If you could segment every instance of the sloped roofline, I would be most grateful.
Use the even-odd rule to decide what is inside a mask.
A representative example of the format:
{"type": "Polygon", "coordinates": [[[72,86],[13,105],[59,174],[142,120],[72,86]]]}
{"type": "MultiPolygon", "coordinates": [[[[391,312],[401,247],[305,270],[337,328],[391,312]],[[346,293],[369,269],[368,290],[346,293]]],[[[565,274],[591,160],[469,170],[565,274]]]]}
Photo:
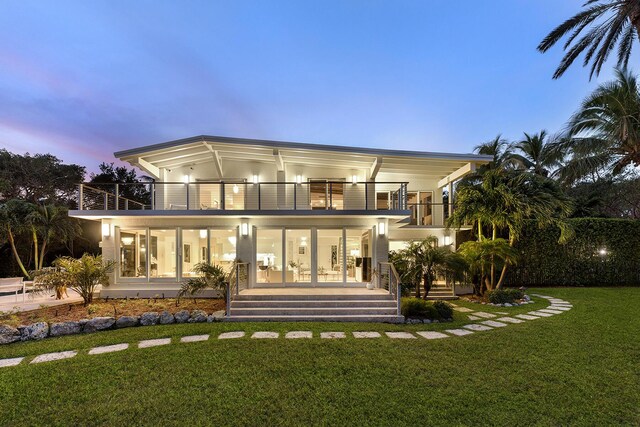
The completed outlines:
{"type": "Polygon", "coordinates": [[[435,152],[382,149],[357,147],[281,141],[218,136],[201,135],[191,137],[119,151],[114,153],[115,157],[121,159],[161,150],[198,142],[203,142],[260,146],[274,148],[282,148],[350,153],[364,154],[376,156],[386,156],[443,159],[483,162],[488,162],[492,160],[492,156],[487,155],[435,152]]]}

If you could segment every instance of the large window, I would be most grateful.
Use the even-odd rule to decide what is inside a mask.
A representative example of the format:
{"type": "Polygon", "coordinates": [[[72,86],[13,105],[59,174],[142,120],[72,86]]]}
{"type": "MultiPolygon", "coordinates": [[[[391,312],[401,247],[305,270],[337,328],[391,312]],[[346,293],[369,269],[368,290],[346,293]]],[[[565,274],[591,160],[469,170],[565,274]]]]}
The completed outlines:
{"type": "Polygon", "coordinates": [[[320,282],[343,282],[343,266],[344,262],[343,239],[343,229],[332,229],[330,230],[322,229],[317,230],[317,280],[320,282]]]}
{"type": "Polygon", "coordinates": [[[282,236],[282,229],[260,229],[256,231],[256,249],[257,283],[283,283],[283,259],[282,236]]]}
{"type": "Polygon", "coordinates": [[[311,282],[311,230],[288,230],[286,232],[286,254],[287,262],[285,279],[287,283],[295,282],[300,283],[307,283],[311,282]]]}
{"type": "Polygon", "coordinates": [[[208,262],[207,229],[184,229],[182,232],[182,277],[191,277],[195,276],[193,269],[196,264],[202,262],[208,262]]]}
{"type": "Polygon", "coordinates": [[[230,269],[236,257],[236,246],[237,244],[236,229],[209,229],[210,241],[211,263],[215,265],[219,265],[228,270],[230,269]]]}
{"type": "Polygon", "coordinates": [[[371,230],[367,229],[346,229],[346,256],[347,282],[371,282],[371,251],[370,247],[372,239],[371,230]]]}
{"type": "Polygon", "coordinates": [[[153,278],[176,278],[176,229],[162,230],[151,229],[150,232],[150,272],[149,276],[153,278]]]}
{"type": "Polygon", "coordinates": [[[309,181],[310,191],[309,190],[311,208],[314,210],[321,210],[325,209],[334,210],[340,210],[344,209],[344,183],[335,181],[343,181],[341,180],[334,180],[314,179],[309,181]]]}
{"type": "Polygon", "coordinates": [[[146,268],[146,230],[143,229],[139,230],[120,230],[120,276],[128,278],[146,277],[147,273],[146,268]]]}

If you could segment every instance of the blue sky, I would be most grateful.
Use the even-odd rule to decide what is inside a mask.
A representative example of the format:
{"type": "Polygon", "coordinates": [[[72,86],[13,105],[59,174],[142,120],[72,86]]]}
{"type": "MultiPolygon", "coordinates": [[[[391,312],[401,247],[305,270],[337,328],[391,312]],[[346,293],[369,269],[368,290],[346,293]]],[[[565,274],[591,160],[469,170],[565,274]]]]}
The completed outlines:
{"type": "Polygon", "coordinates": [[[0,25],[0,147],[16,152],[51,152],[66,161],[82,164],[94,171],[101,161],[113,161],[113,151],[201,134],[412,150],[470,152],[474,146],[499,134],[514,140],[524,131],[559,130],[584,96],[612,74],[612,62],[597,80],[589,82],[587,70],[575,65],[558,81],[550,78],[563,53],[559,47],[544,55],[534,49],[550,29],[579,10],[583,0],[339,1],[163,1],[23,1],[3,2],[0,25]]]}

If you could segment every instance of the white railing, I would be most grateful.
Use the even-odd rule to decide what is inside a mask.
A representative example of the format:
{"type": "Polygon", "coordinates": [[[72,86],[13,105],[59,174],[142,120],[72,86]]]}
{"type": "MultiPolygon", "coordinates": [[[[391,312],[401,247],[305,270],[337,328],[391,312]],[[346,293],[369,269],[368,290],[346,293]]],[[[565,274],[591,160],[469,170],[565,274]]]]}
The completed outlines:
{"type": "Polygon", "coordinates": [[[378,262],[377,275],[378,288],[387,290],[397,303],[397,315],[401,316],[401,284],[399,275],[392,262],[378,262]]]}
{"type": "Polygon", "coordinates": [[[243,289],[248,289],[249,285],[249,269],[250,263],[240,262],[235,262],[233,269],[233,273],[230,278],[230,280],[226,284],[226,307],[225,316],[229,318],[230,314],[231,304],[243,289]]]}

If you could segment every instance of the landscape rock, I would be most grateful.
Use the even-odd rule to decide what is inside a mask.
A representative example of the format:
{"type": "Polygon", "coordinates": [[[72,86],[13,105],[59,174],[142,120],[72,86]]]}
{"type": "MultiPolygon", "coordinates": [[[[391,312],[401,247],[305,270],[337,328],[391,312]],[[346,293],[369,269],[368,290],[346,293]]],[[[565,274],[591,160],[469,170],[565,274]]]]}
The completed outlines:
{"type": "Polygon", "coordinates": [[[90,319],[81,319],[78,322],[83,328],[89,320],[90,319]]]}
{"type": "Polygon", "coordinates": [[[167,324],[171,324],[175,323],[175,319],[173,314],[172,314],[168,311],[165,310],[160,314],[159,319],[159,323],[163,325],[167,324]]]}
{"type": "Polygon", "coordinates": [[[423,323],[426,324],[430,324],[431,322],[431,320],[429,319],[423,319],[423,323]]]}
{"type": "Polygon", "coordinates": [[[113,327],[116,321],[115,317],[96,317],[89,320],[84,326],[83,330],[88,333],[105,330],[113,327]]]}
{"type": "Polygon", "coordinates": [[[531,300],[530,296],[528,295],[524,295],[523,299],[528,302],[529,301],[531,300]]]}
{"type": "Polygon", "coordinates": [[[155,325],[158,323],[159,319],[159,313],[155,312],[144,312],[140,317],[140,324],[143,326],[148,326],[155,325]]]}
{"type": "Polygon", "coordinates": [[[18,330],[20,330],[21,338],[19,338],[23,341],[32,340],[39,340],[43,339],[47,337],[49,332],[49,325],[45,322],[38,322],[31,325],[18,327],[18,330]]]}
{"type": "Polygon", "coordinates": [[[420,319],[410,318],[412,319],[408,319],[408,323],[413,324],[423,323],[422,322],[420,319]]]}
{"type": "Polygon", "coordinates": [[[188,310],[182,310],[176,313],[175,312],[174,318],[177,324],[178,323],[187,323],[190,317],[190,314],[188,310]]]}
{"type": "Polygon", "coordinates": [[[510,303],[509,303],[504,303],[503,306],[508,307],[510,307],[514,305],[510,303]]]}
{"type": "Polygon", "coordinates": [[[223,320],[225,316],[225,310],[219,310],[215,312],[208,316],[207,321],[207,322],[211,323],[212,322],[219,322],[223,320]]]}
{"type": "Polygon", "coordinates": [[[49,335],[53,337],[60,336],[76,334],[82,332],[83,326],[79,322],[73,321],[68,321],[66,322],[54,323],[50,325],[49,335]]]}
{"type": "Polygon", "coordinates": [[[15,342],[20,340],[21,336],[20,331],[16,328],[6,325],[0,325],[0,344],[7,344],[15,342]]]}
{"type": "Polygon", "coordinates": [[[139,323],[139,317],[137,316],[120,316],[116,321],[116,328],[124,328],[137,326],[139,323]]]}
{"type": "Polygon", "coordinates": [[[190,323],[200,323],[207,322],[207,313],[201,310],[194,310],[191,312],[191,316],[188,321],[190,323]]]}

